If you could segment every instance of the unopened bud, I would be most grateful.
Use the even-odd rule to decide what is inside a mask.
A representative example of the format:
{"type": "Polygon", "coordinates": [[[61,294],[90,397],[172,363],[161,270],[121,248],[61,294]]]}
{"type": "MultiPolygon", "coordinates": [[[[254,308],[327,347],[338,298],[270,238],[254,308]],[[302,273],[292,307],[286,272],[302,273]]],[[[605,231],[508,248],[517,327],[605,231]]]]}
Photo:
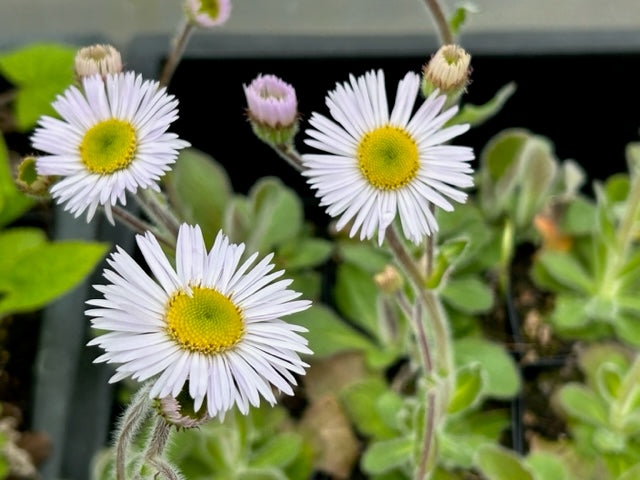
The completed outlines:
{"type": "Polygon", "coordinates": [[[194,25],[201,28],[213,28],[223,25],[229,18],[231,11],[231,4],[230,0],[186,0],[184,6],[187,19],[194,25]]]}
{"type": "Polygon", "coordinates": [[[386,265],[383,271],[374,275],[374,282],[381,291],[390,294],[394,293],[402,287],[403,283],[403,279],[397,269],[391,265],[386,265]]]}
{"type": "Polygon", "coordinates": [[[450,106],[457,102],[462,93],[464,92],[469,82],[471,56],[461,47],[454,45],[445,45],[440,48],[423,69],[422,91],[424,96],[426,97],[436,90],[447,96],[446,106],[450,106]]]}
{"type": "Polygon", "coordinates": [[[75,70],[76,76],[80,79],[87,76],[92,76],[98,74],[104,77],[108,74],[116,74],[121,72],[123,68],[120,54],[112,45],[102,45],[99,44],[82,48],[77,53],[75,59],[75,70]]]}
{"type": "Polygon", "coordinates": [[[36,157],[32,156],[27,156],[22,161],[18,167],[16,182],[16,184],[20,190],[29,195],[40,198],[48,196],[48,188],[53,183],[54,177],[50,176],[38,175],[36,168],[36,157]]]}
{"type": "Polygon", "coordinates": [[[243,85],[248,107],[247,111],[254,133],[266,143],[273,145],[279,145],[291,143],[298,129],[298,122],[297,99],[295,89],[289,84],[274,75],[259,75],[249,86],[243,85]]]}
{"type": "Polygon", "coordinates": [[[193,399],[187,395],[179,394],[177,399],[171,396],[164,397],[160,399],[156,399],[155,404],[159,414],[164,418],[167,423],[174,425],[179,428],[192,428],[197,427],[205,423],[211,419],[208,414],[206,408],[202,408],[197,412],[193,412],[193,399]]]}

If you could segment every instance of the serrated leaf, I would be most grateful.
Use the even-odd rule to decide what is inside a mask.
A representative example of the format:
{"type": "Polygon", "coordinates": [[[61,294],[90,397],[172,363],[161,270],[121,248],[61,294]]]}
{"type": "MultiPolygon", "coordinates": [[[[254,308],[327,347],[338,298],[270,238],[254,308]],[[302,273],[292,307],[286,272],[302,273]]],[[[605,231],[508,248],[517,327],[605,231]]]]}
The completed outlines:
{"type": "Polygon", "coordinates": [[[509,398],[515,395],[520,389],[520,377],[514,361],[501,346],[482,338],[468,337],[455,341],[454,350],[456,365],[463,366],[477,361],[486,371],[485,393],[489,396],[499,398],[509,398]]]}
{"type": "Polygon", "coordinates": [[[376,302],[378,291],[370,274],[350,264],[342,264],[338,266],[336,277],[336,282],[334,292],[335,301],[339,311],[356,324],[372,334],[376,335],[378,320],[376,302]]]}
{"type": "Polygon", "coordinates": [[[483,391],[483,387],[485,382],[483,378],[483,370],[479,363],[471,363],[458,369],[456,376],[456,386],[454,390],[448,406],[447,411],[450,414],[458,413],[480,402],[483,391]]]}
{"type": "Polygon", "coordinates": [[[362,469],[367,473],[372,474],[382,474],[405,464],[410,460],[414,444],[412,437],[402,437],[389,440],[385,440],[371,443],[369,447],[365,452],[362,458],[361,465],[362,469]]]}
{"type": "Polygon", "coordinates": [[[571,383],[562,387],[558,394],[558,399],[564,411],[571,417],[579,419],[591,425],[598,426],[604,426],[608,425],[608,415],[604,404],[596,395],[581,384],[571,383]]]}
{"type": "Polygon", "coordinates": [[[0,292],[4,294],[0,299],[0,313],[22,312],[37,309],[72,288],[89,274],[104,255],[108,246],[104,244],[77,242],[60,242],[41,245],[28,250],[20,257],[19,264],[14,268],[0,277],[0,292]]]}
{"type": "Polygon", "coordinates": [[[223,220],[225,209],[231,197],[231,186],[227,175],[223,168],[210,156],[196,149],[187,149],[181,151],[175,165],[165,178],[165,184],[172,203],[177,210],[182,220],[191,224],[198,224],[201,228],[208,246],[212,245],[214,238],[223,225],[223,220]]]}
{"type": "Polygon", "coordinates": [[[534,480],[531,470],[525,464],[522,459],[513,452],[501,447],[493,445],[483,445],[478,450],[475,456],[475,462],[479,469],[487,478],[487,480],[534,480]]]}
{"type": "Polygon", "coordinates": [[[394,437],[397,433],[388,426],[388,422],[383,419],[376,408],[376,402],[378,398],[388,391],[388,387],[382,379],[376,377],[361,380],[346,387],[340,394],[340,398],[345,411],[359,432],[364,435],[376,439],[385,439],[394,437]]]}
{"type": "Polygon", "coordinates": [[[482,282],[479,278],[470,276],[451,279],[442,291],[442,297],[447,304],[462,312],[472,314],[483,313],[489,311],[493,305],[493,291],[487,286],[486,282],[482,282]]]}
{"type": "Polygon", "coordinates": [[[73,64],[76,50],[65,46],[52,44],[35,44],[17,49],[0,55],[0,73],[18,88],[18,93],[14,103],[16,124],[21,131],[27,131],[34,126],[41,115],[56,115],[50,103],[55,99],[56,95],[63,92],[73,81],[73,64]]]}
{"type": "Polygon", "coordinates": [[[279,433],[251,455],[249,462],[251,468],[260,468],[271,467],[284,468],[290,464],[297,456],[300,452],[302,447],[302,438],[297,434],[290,432],[279,433]]]}
{"type": "Polygon", "coordinates": [[[558,282],[568,287],[577,291],[589,294],[594,291],[594,283],[588,272],[584,268],[570,253],[555,251],[544,251],[538,256],[538,260],[544,267],[547,272],[558,282]]]}
{"type": "Polygon", "coordinates": [[[491,100],[484,104],[480,105],[464,104],[461,110],[449,123],[456,124],[468,123],[472,126],[477,126],[484,123],[499,112],[503,107],[507,101],[516,91],[516,83],[510,82],[499,89],[491,100]]]}
{"type": "Polygon", "coordinates": [[[287,317],[288,322],[306,327],[309,331],[303,335],[309,342],[309,347],[316,357],[325,357],[338,352],[351,350],[366,351],[376,347],[363,335],[348,325],[327,307],[320,305],[315,305],[307,310],[287,317]]]}

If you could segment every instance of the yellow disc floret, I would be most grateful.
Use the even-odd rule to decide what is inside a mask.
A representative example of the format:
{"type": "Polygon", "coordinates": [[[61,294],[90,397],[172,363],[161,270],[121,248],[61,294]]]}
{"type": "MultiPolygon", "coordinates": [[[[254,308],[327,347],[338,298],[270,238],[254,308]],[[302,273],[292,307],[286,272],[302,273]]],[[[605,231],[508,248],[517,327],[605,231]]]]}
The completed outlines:
{"type": "Polygon", "coordinates": [[[135,155],[137,145],[135,128],[128,122],[116,119],[110,119],[98,123],[87,131],[79,148],[82,162],[90,172],[101,174],[108,174],[126,168],[132,161],[135,155]]]}
{"type": "Polygon", "coordinates": [[[220,8],[217,0],[200,0],[200,7],[199,12],[206,14],[212,18],[217,18],[219,14],[220,8]]]}
{"type": "Polygon", "coordinates": [[[169,301],[165,319],[168,334],[183,348],[192,351],[207,354],[217,353],[233,347],[241,338],[244,332],[244,325],[241,312],[230,299],[213,289],[198,287],[193,287],[191,296],[184,292],[179,292],[173,295],[169,301]]]}
{"type": "Polygon", "coordinates": [[[384,126],[366,134],[362,139],[358,148],[358,158],[361,171],[370,183],[377,188],[385,190],[391,190],[399,188],[409,183],[415,176],[419,167],[419,158],[417,144],[405,129],[389,126],[384,126]]]}

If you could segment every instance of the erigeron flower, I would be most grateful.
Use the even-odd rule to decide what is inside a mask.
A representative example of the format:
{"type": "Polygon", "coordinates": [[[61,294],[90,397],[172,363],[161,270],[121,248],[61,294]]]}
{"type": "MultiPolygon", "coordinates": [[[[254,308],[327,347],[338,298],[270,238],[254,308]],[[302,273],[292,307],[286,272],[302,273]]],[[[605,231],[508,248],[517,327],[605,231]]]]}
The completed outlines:
{"type": "Polygon", "coordinates": [[[469,125],[455,125],[442,128],[457,112],[457,107],[441,112],[446,97],[433,92],[412,116],[412,110],[419,89],[420,77],[410,71],[399,83],[393,109],[389,115],[383,71],[371,72],[357,78],[351,76],[349,83],[337,84],[335,90],[329,92],[326,102],[334,121],[316,113],[312,115],[305,143],[326,153],[302,155],[306,169],[303,173],[332,217],[340,217],[337,223],[338,231],[352,221],[350,237],[360,231],[360,239],[371,238],[378,232],[378,243],[382,243],[386,229],[398,215],[405,236],[416,244],[439,228],[430,208],[430,203],[447,211],[454,209],[449,200],[464,203],[468,196],[458,189],[472,186],[471,168],[468,162],[474,158],[472,148],[442,144],[468,130],[469,125]]]}
{"type": "Polygon", "coordinates": [[[194,412],[198,412],[205,401],[208,415],[221,418],[235,405],[246,415],[250,405],[259,406],[261,396],[273,405],[276,401],[271,385],[291,396],[296,381],[292,373],[302,374],[308,365],[300,359],[299,353],[311,353],[304,338],[297,333],[307,329],[283,321],[280,317],[307,309],[311,302],[296,299],[300,294],[287,288],[292,280],[277,280],[284,272],[273,272],[272,253],[255,265],[256,253],[240,264],[245,244],[232,244],[220,231],[211,250],[207,253],[200,228],[183,224],[179,231],[176,249],[176,269],[172,267],[152,233],[137,236],[138,246],[156,280],[152,280],[134,260],[120,248],[108,261],[110,268],[103,272],[110,285],[95,287],[105,298],[87,301],[94,308],[87,311],[94,328],[109,331],[88,343],[101,346],[106,352],[95,361],[119,364],[111,383],[130,377],[141,382],[156,376],[150,392],[151,398],[178,397],[184,387],[194,401],[194,412]]]}
{"type": "Polygon", "coordinates": [[[278,145],[292,141],[298,129],[298,120],[297,101],[295,89],[289,84],[274,75],[260,75],[247,86],[243,85],[248,107],[247,111],[254,133],[262,140],[268,143],[278,145]]]}
{"type": "Polygon", "coordinates": [[[456,45],[443,45],[432,57],[428,63],[423,67],[422,91],[425,98],[437,90],[448,97],[447,105],[452,105],[457,102],[461,95],[465,90],[469,82],[469,78],[471,71],[470,65],[471,57],[463,48],[456,45]]]}
{"type": "Polygon", "coordinates": [[[142,76],[130,72],[102,77],[98,75],[83,78],[83,92],[72,85],[51,104],[62,119],[42,116],[32,138],[33,147],[49,154],[38,157],[36,163],[38,174],[65,176],[49,190],[54,198],[77,217],[87,210],[87,221],[90,221],[99,205],[103,206],[108,219],[113,224],[111,207],[117,203],[126,204],[126,190],[134,194],[139,187],[159,190],[157,183],[175,161],[179,150],[190,145],[175,134],[166,132],[170,125],[178,116],[177,107],[178,101],[156,82],[142,80],[142,76]]]}
{"type": "Polygon", "coordinates": [[[229,18],[231,11],[231,0],[185,0],[185,9],[188,20],[193,24],[201,28],[211,28],[223,25],[229,18]]]}

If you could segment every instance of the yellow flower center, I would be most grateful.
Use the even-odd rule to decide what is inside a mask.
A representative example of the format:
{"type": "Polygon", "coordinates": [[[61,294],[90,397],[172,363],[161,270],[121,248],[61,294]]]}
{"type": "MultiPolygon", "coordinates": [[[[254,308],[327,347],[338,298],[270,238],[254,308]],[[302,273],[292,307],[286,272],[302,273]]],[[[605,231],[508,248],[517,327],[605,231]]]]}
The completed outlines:
{"type": "Polygon", "coordinates": [[[165,318],[169,335],[183,348],[191,351],[209,354],[221,352],[234,346],[241,338],[244,332],[244,325],[240,310],[226,297],[215,290],[208,288],[192,287],[192,295],[182,292],[173,295],[169,302],[165,318]]]}
{"type": "Polygon", "coordinates": [[[214,19],[218,17],[220,9],[219,7],[218,0],[200,0],[200,5],[199,12],[205,14],[214,19]]]}
{"type": "Polygon", "coordinates": [[[88,170],[94,173],[107,174],[126,168],[132,161],[135,155],[137,145],[135,128],[128,122],[116,119],[110,119],[98,123],[87,131],[79,148],[82,162],[88,170]]]}
{"type": "Polygon", "coordinates": [[[358,150],[359,167],[364,175],[371,184],[379,189],[390,190],[399,188],[407,184],[415,177],[419,166],[417,144],[405,130],[396,127],[384,126],[366,134],[361,141],[358,150]]]}

